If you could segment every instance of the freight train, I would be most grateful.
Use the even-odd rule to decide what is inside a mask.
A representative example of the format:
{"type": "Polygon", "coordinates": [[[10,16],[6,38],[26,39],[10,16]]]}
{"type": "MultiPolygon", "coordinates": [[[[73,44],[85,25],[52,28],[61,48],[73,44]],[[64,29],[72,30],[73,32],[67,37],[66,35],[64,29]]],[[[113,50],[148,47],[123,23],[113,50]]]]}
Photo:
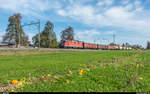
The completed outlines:
{"type": "Polygon", "coordinates": [[[60,47],[63,48],[74,48],[78,49],[76,48],[83,49],[94,49],[109,50],[130,50],[133,48],[129,47],[123,46],[125,47],[121,46],[117,45],[118,46],[112,45],[103,45],[101,44],[87,43],[79,41],[71,40],[63,40],[62,42],[61,40],[60,47]]]}

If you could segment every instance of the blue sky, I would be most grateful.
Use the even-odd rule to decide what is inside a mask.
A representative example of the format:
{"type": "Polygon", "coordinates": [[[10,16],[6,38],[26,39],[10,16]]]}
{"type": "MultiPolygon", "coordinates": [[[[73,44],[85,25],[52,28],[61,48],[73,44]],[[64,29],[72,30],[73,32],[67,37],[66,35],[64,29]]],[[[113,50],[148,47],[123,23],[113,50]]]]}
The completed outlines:
{"type": "MultiPolygon", "coordinates": [[[[51,21],[54,25],[54,30],[57,35],[57,37],[60,41],[60,32],[69,26],[71,26],[74,28],[75,38],[77,40],[79,40],[87,42],[91,42],[93,43],[96,39],[96,43],[105,44],[112,42],[112,34],[116,34],[116,43],[118,44],[122,44],[123,42],[127,42],[131,44],[140,44],[146,47],[146,44],[149,39],[150,41],[150,0],[0,0],[0,39],[1,41],[1,36],[4,34],[7,27],[8,21],[8,17],[12,16],[15,13],[21,13],[22,15],[22,24],[31,22],[32,21],[37,21],[39,18],[41,21],[41,31],[42,31],[47,20],[51,21]]],[[[31,40],[32,36],[39,32],[38,31],[37,29],[34,25],[33,27],[24,27],[24,29],[25,33],[29,35],[29,39],[31,40]]]]}

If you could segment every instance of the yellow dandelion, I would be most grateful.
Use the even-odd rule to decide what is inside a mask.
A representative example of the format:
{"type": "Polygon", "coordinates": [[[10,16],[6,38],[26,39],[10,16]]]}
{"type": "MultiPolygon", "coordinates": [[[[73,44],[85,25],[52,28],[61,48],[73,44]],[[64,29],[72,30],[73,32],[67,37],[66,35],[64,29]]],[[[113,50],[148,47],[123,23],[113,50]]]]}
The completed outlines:
{"type": "Polygon", "coordinates": [[[47,77],[50,77],[51,75],[52,74],[47,74],[47,77]]]}
{"type": "Polygon", "coordinates": [[[21,83],[20,81],[18,84],[18,87],[22,87],[23,85],[22,81],[21,83]]]}
{"type": "Polygon", "coordinates": [[[79,75],[82,75],[84,71],[82,70],[80,70],[79,75]]]}
{"type": "Polygon", "coordinates": [[[81,70],[79,71],[83,73],[84,70],[81,70]]]}
{"type": "Polygon", "coordinates": [[[70,82],[70,80],[66,80],[66,83],[69,84],[70,82]]]}
{"type": "Polygon", "coordinates": [[[80,75],[84,74],[80,72],[79,75],[80,75]]]}

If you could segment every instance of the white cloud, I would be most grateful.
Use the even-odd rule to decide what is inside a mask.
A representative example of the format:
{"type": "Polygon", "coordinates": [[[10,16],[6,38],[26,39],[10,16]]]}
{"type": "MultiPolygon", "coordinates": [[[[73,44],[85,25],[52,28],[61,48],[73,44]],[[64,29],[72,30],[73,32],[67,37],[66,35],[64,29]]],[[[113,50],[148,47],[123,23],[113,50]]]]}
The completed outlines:
{"type": "Polygon", "coordinates": [[[93,42],[94,39],[95,38],[100,35],[101,35],[100,31],[93,29],[89,29],[91,30],[76,30],[75,37],[77,40],[83,40],[81,41],[85,40],[85,42],[93,42]],[[91,40],[92,38],[93,40],[91,40]]]}
{"type": "Polygon", "coordinates": [[[78,35],[87,35],[92,36],[100,34],[100,32],[94,29],[90,29],[92,30],[84,30],[83,32],[79,32],[78,35]]]}
{"type": "Polygon", "coordinates": [[[105,35],[110,35],[117,34],[117,32],[115,31],[106,31],[102,33],[105,35]]]}
{"type": "Polygon", "coordinates": [[[99,6],[109,6],[113,4],[114,0],[99,0],[97,4],[99,6]]]}
{"type": "MultiPolygon", "coordinates": [[[[59,10],[58,14],[62,16],[69,17],[77,21],[85,24],[90,26],[98,28],[99,27],[113,27],[122,29],[130,31],[135,31],[143,33],[149,33],[150,29],[150,27],[148,23],[150,22],[150,17],[149,19],[150,14],[147,13],[149,12],[144,11],[142,5],[141,7],[141,2],[138,0],[137,0],[133,3],[127,4],[124,6],[112,6],[108,8],[104,9],[106,10],[101,11],[101,10],[106,7],[102,7],[104,8],[94,6],[92,5],[75,4],[73,5],[65,7],[67,8],[61,9],[61,13],[59,10]]],[[[113,1],[112,0],[108,0],[107,2],[109,6],[113,4],[113,1]],[[112,2],[112,3],[108,3],[108,2],[112,2]]],[[[100,0],[99,2],[96,4],[99,4],[100,0]]]]}
{"type": "Polygon", "coordinates": [[[42,16],[41,13],[48,10],[52,9],[56,9],[61,8],[61,4],[56,0],[57,1],[49,0],[0,0],[0,9],[2,9],[15,13],[13,12],[18,12],[24,15],[33,16],[33,15],[36,16],[42,16]]]}
{"type": "Polygon", "coordinates": [[[62,16],[66,16],[66,15],[65,11],[60,9],[60,10],[57,11],[58,14],[62,16]]]}

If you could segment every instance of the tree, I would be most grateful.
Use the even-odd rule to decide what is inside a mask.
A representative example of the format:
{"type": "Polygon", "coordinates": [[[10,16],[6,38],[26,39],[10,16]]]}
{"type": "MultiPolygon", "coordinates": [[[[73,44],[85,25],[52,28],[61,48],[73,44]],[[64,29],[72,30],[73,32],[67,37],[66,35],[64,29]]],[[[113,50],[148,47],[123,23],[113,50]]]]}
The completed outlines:
{"type": "MultiPolygon", "coordinates": [[[[40,38],[41,36],[40,40],[41,38],[40,43],[41,47],[48,48],[54,48],[58,46],[58,44],[55,32],[53,32],[54,26],[50,21],[46,21],[48,22],[45,24],[45,26],[44,30],[40,33],[40,38]]],[[[35,35],[32,39],[35,46],[38,46],[39,42],[38,38],[39,34],[35,35]]]]}
{"type": "Polygon", "coordinates": [[[125,47],[125,44],[123,42],[122,46],[125,47]]]}
{"type": "Polygon", "coordinates": [[[113,43],[108,44],[112,46],[117,46],[117,44],[113,43]]]}
{"type": "Polygon", "coordinates": [[[125,45],[125,46],[130,47],[130,44],[126,42],[125,45]]]}
{"type": "Polygon", "coordinates": [[[137,44],[133,45],[130,46],[134,49],[144,49],[141,45],[137,44]]]}
{"type": "Polygon", "coordinates": [[[3,37],[3,42],[5,42],[14,43],[16,46],[17,48],[19,44],[22,46],[26,46],[28,42],[28,36],[26,35],[25,34],[21,25],[21,17],[22,19],[21,14],[17,13],[17,14],[12,15],[14,16],[10,16],[8,22],[9,20],[8,28],[7,26],[6,33],[3,37]]]}
{"type": "Polygon", "coordinates": [[[69,27],[61,32],[62,33],[61,38],[63,40],[74,40],[74,33],[73,28],[69,26],[69,27]]]}
{"type": "Polygon", "coordinates": [[[147,45],[147,49],[150,49],[150,42],[148,40],[147,45]]]}

